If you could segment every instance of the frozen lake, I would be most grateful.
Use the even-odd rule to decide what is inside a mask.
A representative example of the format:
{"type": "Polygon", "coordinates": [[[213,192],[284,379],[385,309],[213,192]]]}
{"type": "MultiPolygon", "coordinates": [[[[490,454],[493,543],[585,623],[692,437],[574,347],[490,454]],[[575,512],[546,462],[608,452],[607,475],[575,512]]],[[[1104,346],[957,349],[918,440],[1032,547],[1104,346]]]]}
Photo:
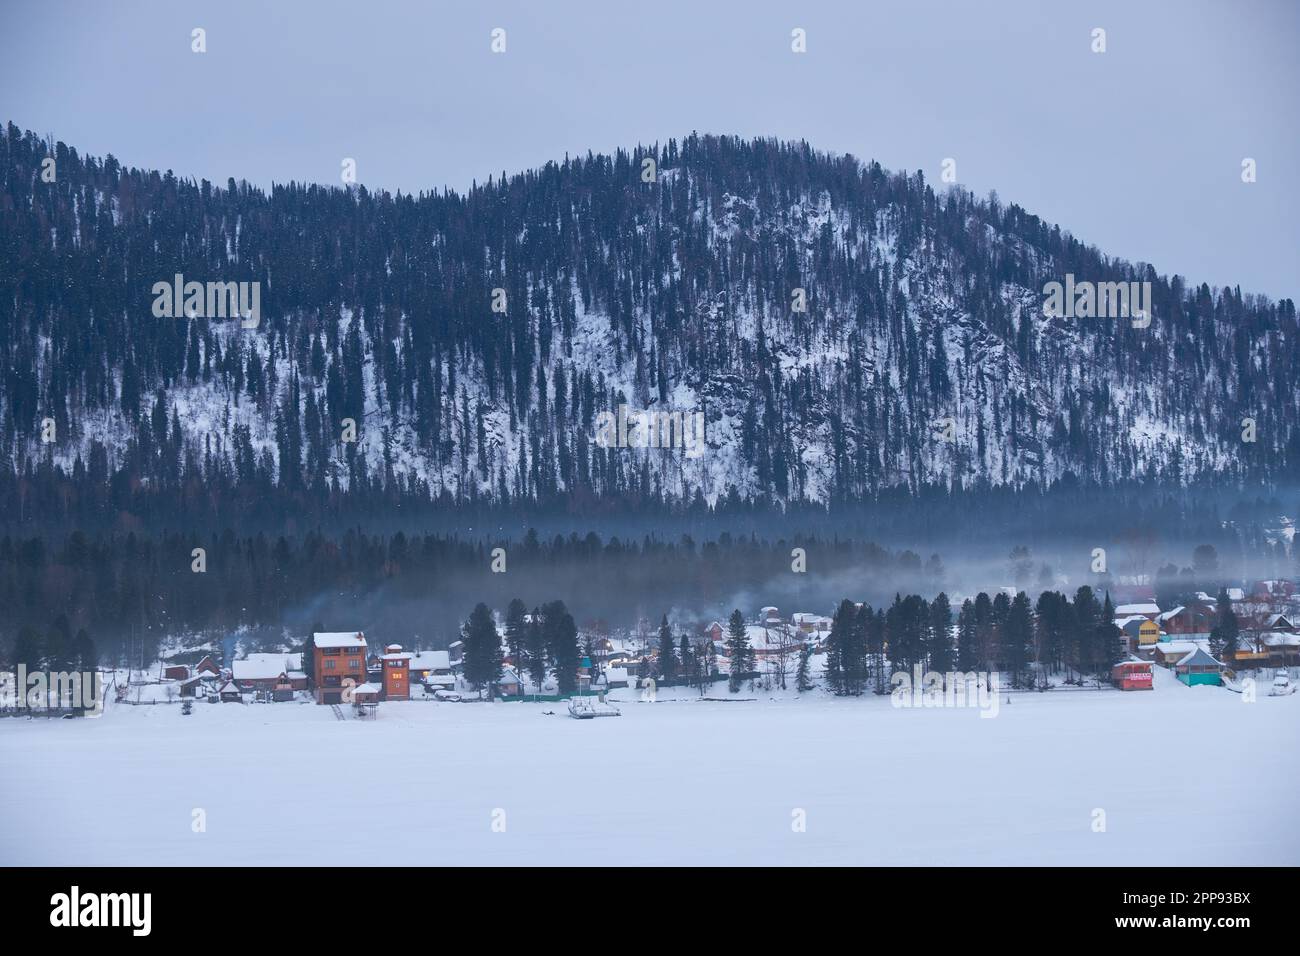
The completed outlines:
{"type": "Polygon", "coordinates": [[[112,706],[101,720],[0,719],[0,864],[651,864],[942,864],[1300,864],[1300,818],[1292,811],[1300,785],[1300,695],[1248,703],[1222,688],[1185,688],[1161,670],[1155,691],[1018,694],[991,720],[972,709],[895,710],[886,698],[836,700],[819,694],[718,704],[685,698],[641,704],[626,690],[620,718],[576,721],[555,704],[386,703],[374,721],[338,721],[330,708],[306,704],[197,704],[188,718],[175,706],[112,706]],[[1105,832],[1094,832],[1095,811],[1105,811],[1105,832]],[[206,831],[193,829],[196,809],[204,812],[206,831]]]}

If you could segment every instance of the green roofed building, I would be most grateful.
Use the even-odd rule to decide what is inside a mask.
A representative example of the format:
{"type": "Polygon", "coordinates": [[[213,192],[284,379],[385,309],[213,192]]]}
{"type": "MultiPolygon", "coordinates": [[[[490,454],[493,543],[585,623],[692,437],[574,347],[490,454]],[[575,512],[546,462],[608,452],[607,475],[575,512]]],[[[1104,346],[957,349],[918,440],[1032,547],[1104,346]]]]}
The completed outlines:
{"type": "Polygon", "coordinates": [[[1203,649],[1198,648],[1176,662],[1175,671],[1178,679],[1189,686],[1203,684],[1218,685],[1222,683],[1222,665],[1203,649]]]}

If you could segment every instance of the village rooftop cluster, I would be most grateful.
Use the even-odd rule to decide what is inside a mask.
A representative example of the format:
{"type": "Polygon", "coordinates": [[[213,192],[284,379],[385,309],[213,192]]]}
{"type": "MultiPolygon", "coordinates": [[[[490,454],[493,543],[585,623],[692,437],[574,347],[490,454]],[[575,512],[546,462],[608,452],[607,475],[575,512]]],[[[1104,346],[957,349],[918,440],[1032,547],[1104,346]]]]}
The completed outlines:
{"type": "MultiPolygon", "coordinates": [[[[361,631],[315,632],[303,651],[248,653],[223,665],[206,652],[195,662],[161,661],[153,673],[134,672],[113,681],[116,701],[128,704],[181,703],[189,714],[191,703],[310,702],[339,708],[349,704],[359,716],[374,716],[380,702],[427,700],[454,702],[488,699],[557,700],[574,695],[560,692],[553,670],[538,684],[511,651],[504,623],[493,618],[501,644],[500,678],[487,687],[473,685],[464,675],[464,640],[453,641],[446,650],[408,650],[396,643],[375,643],[361,631]]],[[[1240,692],[1246,677],[1273,676],[1272,693],[1291,693],[1289,669],[1300,665],[1300,588],[1290,580],[1263,580],[1247,588],[1229,587],[1215,597],[1201,590],[1176,607],[1160,608],[1150,588],[1124,587],[1112,618],[1127,656],[1110,669],[1111,684],[1122,690],[1154,689],[1153,667],[1166,668],[1186,685],[1216,685],[1240,692]],[[1230,610],[1233,635],[1225,645],[1221,624],[1230,610]]],[[[750,655],[744,676],[751,686],[784,687],[801,659],[821,674],[834,625],[834,617],[801,611],[786,617],[775,606],[765,606],[743,628],[750,655]]],[[[578,697],[658,682],[667,685],[687,683],[669,678],[659,660],[662,645],[648,621],[631,633],[583,633],[575,685],[578,697]]],[[[688,649],[704,672],[695,682],[701,689],[732,674],[729,623],[714,620],[697,627],[688,649]]]]}

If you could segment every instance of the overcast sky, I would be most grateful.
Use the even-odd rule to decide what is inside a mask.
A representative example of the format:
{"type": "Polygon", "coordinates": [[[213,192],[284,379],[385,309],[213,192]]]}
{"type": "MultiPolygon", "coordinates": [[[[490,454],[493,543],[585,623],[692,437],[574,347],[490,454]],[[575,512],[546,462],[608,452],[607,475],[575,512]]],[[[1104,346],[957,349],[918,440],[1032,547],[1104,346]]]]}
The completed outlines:
{"type": "Polygon", "coordinates": [[[877,159],[889,169],[920,169],[937,184],[945,157],[955,158],[958,181],[981,195],[992,189],[1115,256],[1153,263],[1160,272],[1299,299],[1300,169],[1300,4],[1291,0],[1125,0],[1117,3],[1019,2],[722,2],[707,0],[636,2],[274,2],[42,2],[0,12],[0,119],[64,141],[81,151],[223,184],[230,175],[260,184],[293,180],[338,184],[342,158],[356,158],[358,179],[372,189],[454,188],[575,154],[683,137],[692,131],[805,139],[817,148],[877,159]],[[806,29],[807,53],[791,52],[791,29],[806,29]],[[205,28],[207,53],[191,52],[191,29],[205,28]],[[491,30],[506,29],[506,53],[490,52],[491,30]],[[1258,182],[1242,183],[1241,163],[1256,159],[1258,182]],[[1091,51],[1096,27],[1106,29],[1106,53],[1091,51]]]}

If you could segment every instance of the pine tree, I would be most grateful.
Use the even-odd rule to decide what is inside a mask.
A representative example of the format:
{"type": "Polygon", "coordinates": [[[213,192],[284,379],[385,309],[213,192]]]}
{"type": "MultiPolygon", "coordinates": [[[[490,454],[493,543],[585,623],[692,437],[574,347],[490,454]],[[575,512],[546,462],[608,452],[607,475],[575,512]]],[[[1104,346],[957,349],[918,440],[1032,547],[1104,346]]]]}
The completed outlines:
{"type": "Polygon", "coordinates": [[[1232,603],[1226,588],[1222,588],[1217,598],[1217,618],[1210,637],[1211,651],[1216,659],[1227,664],[1231,664],[1239,647],[1240,635],[1239,622],[1232,607],[1232,603]]]}
{"type": "Polygon", "coordinates": [[[800,649],[796,674],[796,687],[798,692],[802,693],[814,689],[810,679],[809,664],[809,648],[805,643],[800,649]]]}
{"type": "Polygon", "coordinates": [[[556,600],[544,606],[542,612],[546,644],[549,654],[555,665],[557,690],[561,694],[571,694],[577,689],[577,670],[579,659],[576,624],[562,601],[556,600]]]}
{"type": "Polygon", "coordinates": [[[1002,629],[1002,658],[1011,674],[1012,687],[1019,687],[1023,685],[1030,644],[1033,636],[1033,623],[1031,605],[1025,592],[1019,591],[1011,602],[1007,613],[1007,617],[1002,629]]]}
{"type": "Polygon", "coordinates": [[[858,607],[850,600],[844,599],[833,614],[831,630],[827,640],[827,660],[824,671],[828,687],[837,695],[860,695],[864,689],[866,677],[866,617],[860,615],[858,607]]]}
{"type": "Polygon", "coordinates": [[[753,652],[748,641],[744,619],[739,609],[735,609],[729,619],[727,640],[726,644],[730,663],[729,689],[731,693],[738,693],[743,676],[749,674],[753,668],[753,652]]]}
{"type": "Polygon", "coordinates": [[[535,688],[540,689],[545,681],[549,660],[545,633],[540,609],[535,608],[530,621],[527,622],[524,633],[524,655],[527,661],[528,675],[535,688]]]}
{"type": "Polygon", "coordinates": [[[1106,592],[1100,616],[1097,623],[1098,632],[1097,645],[1101,652],[1098,664],[1098,676],[1109,676],[1112,666],[1128,659],[1129,654],[1122,630],[1114,624],[1114,607],[1108,591],[1106,592]]]}
{"type": "Polygon", "coordinates": [[[667,682],[676,677],[678,664],[675,652],[674,642],[666,615],[663,615],[661,622],[658,638],[658,669],[660,677],[667,682]]]}
{"type": "Polygon", "coordinates": [[[525,652],[527,629],[526,621],[527,613],[526,605],[518,598],[514,598],[509,603],[506,615],[505,628],[505,640],[508,653],[518,674],[522,677],[528,665],[525,652]]]}
{"type": "Polygon", "coordinates": [[[697,663],[696,657],[692,650],[688,636],[684,634],[680,636],[678,657],[681,675],[684,681],[689,684],[694,680],[697,663]]]}
{"type": "Polygon", "coordinates": [[[477,689],[491,691],[502,675],[502,665],[500,641],[491,611],[486,604],[479,602],[462,628],[464,647],[463,666],[465,679],[477,689]]]}
{"type": "Polygon", "coordinates": [[[946,593],[940,592],[930,606],[930,628],[929,669],[946,674],[953,669],[954,657],[951,629],[952,615],[950,603],[946,593]]]}
{"type": "Polygon", "coordinates": [[[301,656],[301,669],[307,676],[309,689],[316,684],[314,631],[310,631],[307,635],[300,650],[301,656]]]}

